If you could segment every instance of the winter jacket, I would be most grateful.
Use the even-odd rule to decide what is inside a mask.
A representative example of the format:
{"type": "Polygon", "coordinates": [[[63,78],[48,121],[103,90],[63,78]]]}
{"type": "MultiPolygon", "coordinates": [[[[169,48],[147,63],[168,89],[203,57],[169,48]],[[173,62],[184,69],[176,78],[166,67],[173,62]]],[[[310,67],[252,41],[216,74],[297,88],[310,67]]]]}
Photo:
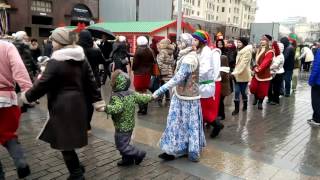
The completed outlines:
{"type": "Polygon", "coordinates": [[[119,69],[127,73],[127,65],[130,65],[131,67],[130,58],[130,53],[129,55],[127,44],[124,42],[115,42],[113,46],[113,50],[110,55],[110,58],[113,64],[113,69],[114,71],[118,69],[119,69]]]}
{"type": "Polygon", "coordinates": [[[16,47],[17,48],[22,59],[25,65],[31,79],[32,80],[34,79],[38,71],[38,67],[36,62],[37,61],[33,59],[31,51],[29,46],[24,43],[21,41],[14,41],[13,43],[16,47]]]}
{"type": "Polygon", "coordinates": [[[314,57],[313,53],[310,48],[306,47],[304,47],[303,49],[302,47],[301,53],[302,53],[299,59],[305,58],[305,62],[310,62],[314,61],[314,57]]]}
{"type": "Polygon", "coordinates": [[[110,100],[110,104],[106,108],[106,113],[112,115],[112,118],[116,132],[132,132],[135,126],[135,104],[145,104],[152,100],[152,95],[142,95],[131,90],[129,90],[130,84],[130,80],[128,76],[122,72],[116,71],[112,76],[111,83],[113,92],[110,100]]]}
{"type": "Polygon", "coordinates": [[[284,67],[283,69],[284,61],[284,57],[283,53],[284,47],[283,45],[279,45],[280,52],[280,56],[279,54],[278,56],[273,58],[272,64],[270,68],[271,72],[271,74],[275,75],[276,74],[280,74],[284,73],[284,67]]]}
{"type": "Polygon", "coordinates": [[[234,76],[237,82],[248,82],[251,80],[251,76],[250,63],[252,59],[252,53],[253,49],[252,45],[247,45],[247,46],[243,48],[237,53],[235,69],[234,70],[232,73],[234,76]]]}
{"type": "Polygon", "coordinates": [[[221,58],[221,66],[220,70],[221,82],[221,87],[222,87],[221,91],[221,95],[225,97],[230,95],[232,92],[231,93],[230,80],[230,69],[228,60],[227,56],[222,55],[221,58]]]}
{"type": "Polygon", "coordinates": [[[236,63],[237,51],[236,47],[229,47],[227,48],[226,49],[226,54],[225,54],[227,57],[229,62],[229,66],[231,69],[232,72],[235,67],[236,63]]]}
{"type": "Polygon", "coordinates": [[[31,54],[33,58],[34,61],[37,62],[38,57],[41,56],[41,51],[39,47],[35,47],[35,48],[30,47],[31,54]]]}
{"type": "Polygon", "coordinates": [[[82,31],[79,36],[79,40],[78,44],[84,49],[84,52],[89,63],[93,72],[95,79],[99,88],[102,84],[103,81],[104,83],[107,77],[108,69],[108,68],[105,60],[100,49],[96,48],[93,47],[93,41],[91,35],[89,31],[82,31]],[[100,66],[98,65],[103,66],[104,71],[101,70],[103,69],[98,67],[100,66]]]}
{"type": "Polygon", "coordinates": [[[87,113],[88,115],[87,101],[89,98],[96,109],[106,106],[105,104],[101,99],[101,95],[96,84],[93,73],[87,61],[85,61],[85,55],[83,49],[79,46],[68,46],[64,48],[56,51],[52,55],[51,59],[48,63],[46,68],[41,77],[30,90],[22,94],[22,99],[26,102],[32,102],[47,94],[48,103],[49,117],[39,137],[43,141],[50,143],[52,148],[60,150],[70,150],[83,147],[88,144],[87,129],[87,113]]]}
{"type": "Polygon", "coordinates": [[[270,69],[272,62],[272,61],[274,57],[274,52],[271,50],[267,50],[267,51],[263,53],[258,52],[257,54],[256,61],[256,67],[258,70],[258,72],[255,72],[255,78],[259,81],[270,81],[272,78],[271,74],[270,69]]]}
{"type": "Polygon", "coordinates": [[[173,76],[174,56],[173,58],[174,47],[168,39],[164,39],[159,42],[158,47],[159,54],[157,56],[157,63],[158,63],[161,74],[161,79],[165,81],[165,82],[169,81],[172,77],[173,76]]]}
{"type": "Polygon", "coordinates": [[[316,54],[316,56],[314,60],[312,69],[309,80],[309,85],[312,86],[316,86],[316,85],[320,86],[320,50],[318,50],[316,54]]]}
{"type": "Polygon", "coordinates": [[[18,101],[17,96],[15,92],[15,84],[18,83],[21,89],[25,91],[32,87],[32,84],[29,75],[23,62],[17,50],[13,44],[5,41],[0,41],[0,55],[1,53],[0,60],[0,107],[10,107],[14,105],[18,105],[18,101]]]}
{"type": "Polygon", "coordinates": [[[139,75],[152,74],[153,69],[153,65],[155,61],[153,52],[152,52],[151,48],[147,47],[138,47],[138,48],[134,56],[133,61],[132,70],[133,70],[135,75],[139,75]]]}
{"type": "Polygon", "coordinates": [[[295,50],[292,45],[291,46],[289,41],[288,38],[285,37],[280,40],[284,45],[284,56],[285,60],[284,65],[284,70],[287,71],[292,71],[294,69],[295,55],[295,50]]]}
{"type": "Polygon", "coordinates": [[[220,61],[221,51],[217,49],[218,51],[215,50],[215,54],[208,46],[206,46],[200,51],[202,52],[198,52],[198,57],[200,65],[200,75],[199,79],[200,87],[200,94],[201,98],[206,98],[213,97],[215,93],[215,82],[218,77],[220,73],[219,69],[215,71],[215,61],[219,61],[220,65],[220,61]]]}

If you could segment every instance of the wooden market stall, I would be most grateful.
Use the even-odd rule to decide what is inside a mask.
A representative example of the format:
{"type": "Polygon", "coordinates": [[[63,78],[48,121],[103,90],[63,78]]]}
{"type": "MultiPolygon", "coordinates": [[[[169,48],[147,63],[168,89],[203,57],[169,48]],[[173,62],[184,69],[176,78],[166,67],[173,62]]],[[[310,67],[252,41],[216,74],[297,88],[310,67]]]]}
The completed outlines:
{"type": "MultiPolygon", "coordinates": [[[[97,27],[102,27],[109,30],[115,34],[115,35],[119,35],[126,36],[127,40],[130,45],[130,50],[133,54],[136,48],[136,41],[137,37],[142,36],[146,36],[149,40],[150,43],[153,37],[154,38],[161,39],[166,38],[168,38],[175,42],[176,37],[177,25],[177,21],[166,21],[148,22],[144,22],[139,21],[135,22],[110,22],[100,23],[92,25],[90,26],[97,27]]],[[[182,32],[190,33],[194,32],[195,29],[189,24],[185,22],[182,22],[182,32]]]]}

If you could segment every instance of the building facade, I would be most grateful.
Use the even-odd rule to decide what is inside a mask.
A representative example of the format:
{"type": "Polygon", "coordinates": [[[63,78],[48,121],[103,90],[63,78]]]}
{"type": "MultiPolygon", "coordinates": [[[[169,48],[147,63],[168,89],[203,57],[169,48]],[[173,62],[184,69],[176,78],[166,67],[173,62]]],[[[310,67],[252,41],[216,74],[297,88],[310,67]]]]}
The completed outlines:
{"type": "MultiPolygon", "coordinates": [[[[256,0],[183,0],[182,6],[183,12],[184,17],[201,21],[206,21],[210,23],[219,24],[225,26],[224,31],[226,38],[229,38],[243,36],[249,36],[249,32],[251,24],[255,21],[255,17],[257,8],[257,4],[256,0]]],[[[173,14],[177,17],[177,6],[178,0],[173,0],[173,14]]]]}
{"type": "Polygon", "coordinates": [[[80,22],[87,24],[87,25],[94,22],[98,20],[99,16],[99,0],[68,0],[67,2],[63,0],[5,0],[5,3],[12,7],[7,10],[8,16],[9,32],[13,33],[14,32],[23,30],[27,32],[30,37],[38,38],[39,39],[48,37],[53,29],[60,26],[76,25],[80,22]]]}

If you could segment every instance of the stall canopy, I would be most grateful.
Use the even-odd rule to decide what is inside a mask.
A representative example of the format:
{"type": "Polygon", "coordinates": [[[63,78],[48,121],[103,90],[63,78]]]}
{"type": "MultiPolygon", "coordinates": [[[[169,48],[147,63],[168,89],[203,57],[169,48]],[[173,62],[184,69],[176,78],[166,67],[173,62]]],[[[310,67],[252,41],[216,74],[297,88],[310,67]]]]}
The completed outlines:
{"type": "MultiPolygon", "coordinates": [[[[129,34],[144,34],[152,36],[153,35],[159,32],[168,28],[172,28],[176,27],[177,23],[177,21],[167,21],[147,22],[135,21],[133,22],[108,22],[91,25],[93,27],[101,27],[107,29],[116,34],[120,34],[124,35],[129,34]]],[[[183,22],[182,24],[182,28],[188,29],[188,31],[194,31],[194,29],[190,24],[183,22]]]]}

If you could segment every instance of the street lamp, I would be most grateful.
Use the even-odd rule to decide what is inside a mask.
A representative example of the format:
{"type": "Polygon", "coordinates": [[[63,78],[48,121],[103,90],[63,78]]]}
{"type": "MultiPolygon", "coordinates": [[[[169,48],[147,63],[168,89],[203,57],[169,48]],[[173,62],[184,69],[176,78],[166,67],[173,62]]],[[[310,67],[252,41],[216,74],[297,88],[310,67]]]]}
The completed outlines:
{"type": "Polygon", "coordinates": [[[180,40],[180,35],[182,31],[181,30],[182,26],[181,28],[182,22],[182,0],[178,0],[177,13],[178,13],[177,26],[177,32],[176,39],[177,41],[180,40]]]}

